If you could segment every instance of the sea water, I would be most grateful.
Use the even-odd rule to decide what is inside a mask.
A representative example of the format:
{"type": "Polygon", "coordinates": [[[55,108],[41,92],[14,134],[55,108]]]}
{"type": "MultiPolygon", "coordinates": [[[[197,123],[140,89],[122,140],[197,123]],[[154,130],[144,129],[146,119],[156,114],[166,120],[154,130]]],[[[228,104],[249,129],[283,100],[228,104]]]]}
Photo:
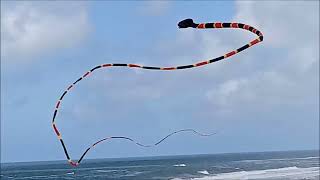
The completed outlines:
{"type": "Polygon", "coordinates": [[[279,179],[283,180],[290,179],[319,180],[319,150],[308,151],[265,152],[253,153],[237,153],[204,155],[173,156],[157,157],[135,158],[85,160],[77,167],[72,167],[68,165],[66,161],[34,162],[26,163],[9,163],[1,164],[1,179],[124,179],[136,179],[140,180],[147,179],[168,179],[179,180],[183,179],[202,180],[231,179],[279,179]]]}

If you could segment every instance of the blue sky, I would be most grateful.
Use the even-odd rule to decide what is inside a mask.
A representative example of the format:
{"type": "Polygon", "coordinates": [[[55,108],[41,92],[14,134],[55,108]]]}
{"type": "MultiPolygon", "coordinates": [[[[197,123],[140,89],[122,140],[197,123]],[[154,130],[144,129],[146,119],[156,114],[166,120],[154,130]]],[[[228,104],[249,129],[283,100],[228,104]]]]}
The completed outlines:
{"type": "Polygon", "coordinates": [[[250,24],[263,32],[265,36],[265,41],[225,61],[212,64],[203,68],[172,72],[159,72],[118,68],[100,70],[79,84],[64,100],[56,122],[73,159],[77,159],[86,148],[97,139],[109,136],[129,136],[143,143],[150,144],[171,132],[179,129],[192,128],[205,133],[217,131],[218,135],[207,138],[197,137],[191,134],[182,134],[175,136],[156,148],[144,149],[127,142],[117,140],[100,145],[88,154],[87,158],[98,158],[190,154],[309,149],[319,149],[319,2],[251,2],[247,1],[207,2],[162,2],[156,1],[142,2],[23,2],[16,2],[1,2],[1,162],[52,160],[60,160],[65,158],[62,148],[52,129],[51,120],[55,104],[64,89],[86,71],[97,65],[105,63],[136,63],[145,65],[166,66],[187,64],[219,56],[243,45],[255,38],[253,34],[240,30],[209,30],[177,29],[177,23],[186,18],[192,18],[197,22],[238,22],[250,24]],[[304,26],[298,26],[301,21],[304,26]]]}

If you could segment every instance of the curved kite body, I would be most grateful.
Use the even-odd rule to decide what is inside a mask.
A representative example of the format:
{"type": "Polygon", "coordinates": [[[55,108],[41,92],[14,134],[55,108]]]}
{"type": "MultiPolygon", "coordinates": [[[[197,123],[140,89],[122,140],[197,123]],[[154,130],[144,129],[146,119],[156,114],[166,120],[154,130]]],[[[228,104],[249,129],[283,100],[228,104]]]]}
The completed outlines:
{"type": "Polygon", "coordinates": [[[99,65],[86,72],[86,73],[69,86],[63,93],[56,104],[53,116],[52,122],[52,126],[63,148],[65,154],[68,161],[72,166],[76,166],[80,164],[81,160],[82,160],[89,150],[98,144],[111,139],[124,139],[133,142],[137,145],[144,147],[150,147],[158,145],[171,135],[182,132],[191,132],[197,135],[202,136],[210,136],[214,134],[202,134],[192,129],[186,129],[174,132],[168,135],[156,143],[152,145],[144,145],[135,141],[129,137],[115,136],[108,137],[100,140],[91,145],[82,155],[78,161],[72,161],[69,155],[66,147],[62,138],[61,134],[58,129],[55,122],[58,111],[62,101],[65,95],[80,81],[86,78],[97,69],[104,68],[116,67],[118,66],[130,68],[138,68],[152,70],[161,70],[165,71],[185,69],[203,66],[211,63],[225,59],[234,55],[262,41],[263,41],[263,36],[261,32],[251,26],[245,24],[239,23],[222,23],[218,22],[214,23],[202,23],[198,24],[194,23],[192,19],[187,19],[182,21],[178,23],[179,28],[186,28],[190,27],[198,29],[221,28],[238,28],[247,30],[257,35],[258,37],[247,44],[235,50],[229,52],[221,56],[216,58],[198,62],[194,64],[177,66],[175,67],[164,67],[146,66],[135,64],[121,64],[117,63],[111,64],[105,64],[99,65]]]}

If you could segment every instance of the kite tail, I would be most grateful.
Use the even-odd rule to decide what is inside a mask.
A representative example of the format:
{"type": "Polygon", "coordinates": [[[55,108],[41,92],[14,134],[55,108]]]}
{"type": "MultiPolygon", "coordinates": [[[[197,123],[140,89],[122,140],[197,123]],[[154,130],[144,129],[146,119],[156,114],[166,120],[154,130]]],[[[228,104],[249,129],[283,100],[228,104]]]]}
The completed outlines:
{"type": "Polygon", "coordinates": [[[78,161],[76,162],[75,162],[71,160],[70,159],[69,163],[74,166],[78,166],[82,160],[91,148],[95,147],[98,144],[108,140],[115,139],[122,139],[130,141],[134,143],[139,146],[147,148],[150,148],[156,146],[160,144],[165,140],[171,136],[178,133],[185,132],[191,132],[195,134],[195,135],[202,136],[211,136],[216,134],[217,133],[206,134],[200,133],[192,129],[181,129],[183,130],[176,131],[171,133],[163,138],[157,142],[153,144],[147,145],[140,143],[136,141],[131,138],[123,136],[113,136],[104,138],[98,141],[93,144],[88,148],[86,150],[82,155],[78,161]]]}
{"type": "MultiPolygon", "coordinates": [[[[226,59],[246,49],[263,41],[263,34],[258,30],[252,26],[240,23],[223,23],[219,22],[211,23],[202,23],[198,24],[194,23],[192,19],[186,19],[178,23],[178,28],[188,28],[190,27],[198,29],[225,28],[234,28],[238,29],[238,28],[246,30],[251,32],[257,35],[259,37],[241,47],[237,49],[231,51],[221,56],[211,59],[201,61],[194,64],[176,66],[168,67],[146,66],[135,64],[129,64],[115,63],[111,64],[111,63],[99,65],[86,72],[78,79],[70,85],[67,88],[62,94],[57,103],[53,115],[52,122],[52,126],[62,146],[65,153],[67,159],[72,166],[77,166],[91,147],[87,149],[81,157],[78,162],[72,161],[68,154],[68,152],[61,135],[57,127],[55,122],[58,112],[60,106],[63,99],[68,92],[72,89],[82,80],[88,77],[96,70],[102,68],[119,67],[136,68],[152,70],[158,70],[167,71],[185,69],[198,67],[226,59]]],[[[135,142],[131,138],[125,137],[110,137],[101,140],[95,143],[92,147],[97,144],[108,139],[115,138],[125,139],[131,141],[135,142]]],[[[182,130],[180,131],[174,132],[170,134],[153,145],[154,146],[159,144],[167,138],[172,135],[179,132],[186,131],[188,130],[182,130]]],[[[137,145],[145,147],[149,147],[151,145],[144,145],[136,142],[137,145]]],[[[191,131],[199,135],[204,135],[190,129],[187,131],[191,131]]]]}

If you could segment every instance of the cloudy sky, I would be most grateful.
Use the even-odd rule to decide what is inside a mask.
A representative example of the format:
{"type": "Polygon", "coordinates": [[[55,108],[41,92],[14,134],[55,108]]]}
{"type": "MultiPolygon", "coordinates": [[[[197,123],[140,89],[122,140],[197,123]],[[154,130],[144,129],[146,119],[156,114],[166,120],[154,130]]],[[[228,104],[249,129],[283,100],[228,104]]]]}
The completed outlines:
{"type": "Polygon", "coordinates": [[[319,1],[302,2],[296,1],[280,2],[274,1],[252,2],[248,1],[206,2],[113,2],[109,1],[101,2],[1,2],[1,162],[52,160],[60,160],[65,158],[62,148],[51,126],[51,120],[56,102],[66,87],[77,79],[86,71],[97,65],[105,63],[135,63],[153,66],[169,66],[182,65],[216,57],[245,44],[255,38],[254,34],[241,30],[213,30],[177,29],[177,22],[186,18],[192,18],[197,22],[239,22],[251,25],[262,31],[264,35],[263,42],[229,59],[200,68],[171,72],[167,72],[113,68],[96,71],[91,77],[83,81],[65,98],[56,121],[73,159],[77,159],[88,146],[96,140],[108,136],[129,136],[144,144],[151,144],[172,131],[187,128],[192,128],[204,133],[218,132],[217,136],[202,138],[187,133],[176,135],[156,148],[144,149],[127,142],[117,140],[100,145],[88,154],[87,158],[99,158],[236,152],[312,149],[319,149],[319,1]]]}

